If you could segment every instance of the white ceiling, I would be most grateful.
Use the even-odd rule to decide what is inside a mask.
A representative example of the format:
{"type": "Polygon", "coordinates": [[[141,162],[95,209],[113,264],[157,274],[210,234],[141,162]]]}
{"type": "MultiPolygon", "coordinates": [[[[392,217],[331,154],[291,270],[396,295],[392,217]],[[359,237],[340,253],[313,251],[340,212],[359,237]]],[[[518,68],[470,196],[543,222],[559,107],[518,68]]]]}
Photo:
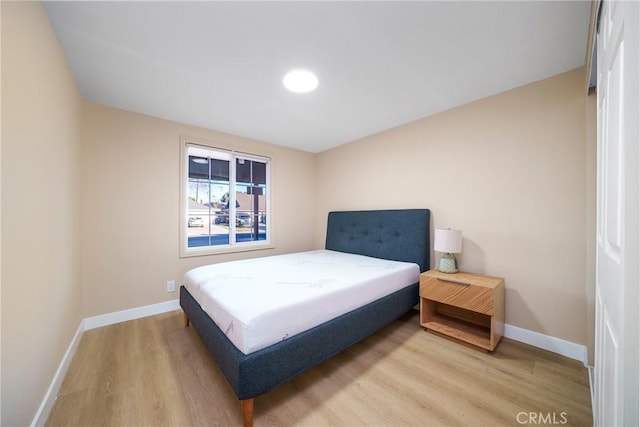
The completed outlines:
{"type": "Polygon", "coordinates": [[[317,152],[476,100],[584,65],[590,8],[589,1],[441,2],[43,2],[83,97],[88,101],[313,152],[317,152]],[[306,94],[289,93],[280,82],[287,70],[300,67],[314,70],[320,81],[317,91],[306,94]]]}

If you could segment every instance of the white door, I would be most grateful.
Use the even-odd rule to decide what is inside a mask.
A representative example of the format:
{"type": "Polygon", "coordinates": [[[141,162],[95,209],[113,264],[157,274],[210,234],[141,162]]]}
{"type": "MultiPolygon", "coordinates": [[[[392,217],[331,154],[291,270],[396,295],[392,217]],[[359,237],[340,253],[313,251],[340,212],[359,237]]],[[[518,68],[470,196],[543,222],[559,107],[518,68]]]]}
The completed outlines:
{"type": "Polygon", "coordinates": [[[636,1],[606,1],[602,3],[597,43],[598,79],[597,85],[598,107],[598,128],[596,290],[596,331],[594,381],[594,422],[596,426],[638,426],[639,422],[639,328],[640,294],[638,290],[640,277],[640,208],[640,172],[639,128],[640,116],[638,105],[640,94],[640,3],[636,1]]]}

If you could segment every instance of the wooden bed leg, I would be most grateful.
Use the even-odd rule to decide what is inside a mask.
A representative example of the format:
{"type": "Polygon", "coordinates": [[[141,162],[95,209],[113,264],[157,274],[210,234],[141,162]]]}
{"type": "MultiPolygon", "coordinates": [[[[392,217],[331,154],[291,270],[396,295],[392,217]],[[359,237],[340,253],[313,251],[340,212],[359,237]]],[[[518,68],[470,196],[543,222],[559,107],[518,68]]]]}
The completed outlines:
{"type": "Polygon", "coordinates": [[[183,318],[184,326],[185,328],[189,326],[190,325],[190,321],[186,313],[186,312],[183,311],[183,318]]]}
{"type": "Polygon", "coordinates": [[[252,399],[241,400],[243,416],[244,427],[252,427],[253,425],[254,400],[254,398],[250,398],[252,399]]]}

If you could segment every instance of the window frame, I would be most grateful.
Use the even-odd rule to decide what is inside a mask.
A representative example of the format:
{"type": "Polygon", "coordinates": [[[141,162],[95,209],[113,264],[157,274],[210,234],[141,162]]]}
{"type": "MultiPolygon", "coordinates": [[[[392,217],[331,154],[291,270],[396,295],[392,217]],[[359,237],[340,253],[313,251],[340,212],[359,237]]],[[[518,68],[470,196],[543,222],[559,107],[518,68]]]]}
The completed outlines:
{"type": "Polygon", "coordinates": [[[261,152],[257,150],[240,147],[232,147],[218,142],[203,140],[198,138],[181,136],[180,141],[180,218],[179,222],[180,258],[270,249],[275,248],[272,216],[273,212],[271,200],[272,189],[271,172],[273,165],[273,158],[269,153],[261,152]],[[236,162],[238,158],[257,161],[266,163],[266,189],[265,206],[266,218],[265,222],[266,230],[266,240],[257,240],[246,242],[237,242],[230,237],[236,233],[236,221],[230,220],[236,216],[236,206],[232,202],[229,207],[229,234],[230,240],[228,244],[191,247],[188,246],[189,178],[189,156],[188,152],[189,146],[224,153],[230,156],[229,167],[229,195],[235,194],[236,188],[236,162]]]}

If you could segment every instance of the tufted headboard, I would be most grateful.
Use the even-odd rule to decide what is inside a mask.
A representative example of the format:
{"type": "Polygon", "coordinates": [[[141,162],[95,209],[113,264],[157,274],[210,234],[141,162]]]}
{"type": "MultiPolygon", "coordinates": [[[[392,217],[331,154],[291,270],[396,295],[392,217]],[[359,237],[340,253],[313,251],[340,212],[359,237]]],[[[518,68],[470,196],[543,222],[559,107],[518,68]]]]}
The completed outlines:
{"type": "Polygon", "coordinates": [[[341,211],[335,211],[328,214],[327,232],[325,248],[329,250],[352,253],[374,257],[399,261],[413,262],[419,265],[422,273],[430,268],[430,240],[429,236],[430,218],[430,211],[426,209],[404,209],[402,210],[341,211]]]}

